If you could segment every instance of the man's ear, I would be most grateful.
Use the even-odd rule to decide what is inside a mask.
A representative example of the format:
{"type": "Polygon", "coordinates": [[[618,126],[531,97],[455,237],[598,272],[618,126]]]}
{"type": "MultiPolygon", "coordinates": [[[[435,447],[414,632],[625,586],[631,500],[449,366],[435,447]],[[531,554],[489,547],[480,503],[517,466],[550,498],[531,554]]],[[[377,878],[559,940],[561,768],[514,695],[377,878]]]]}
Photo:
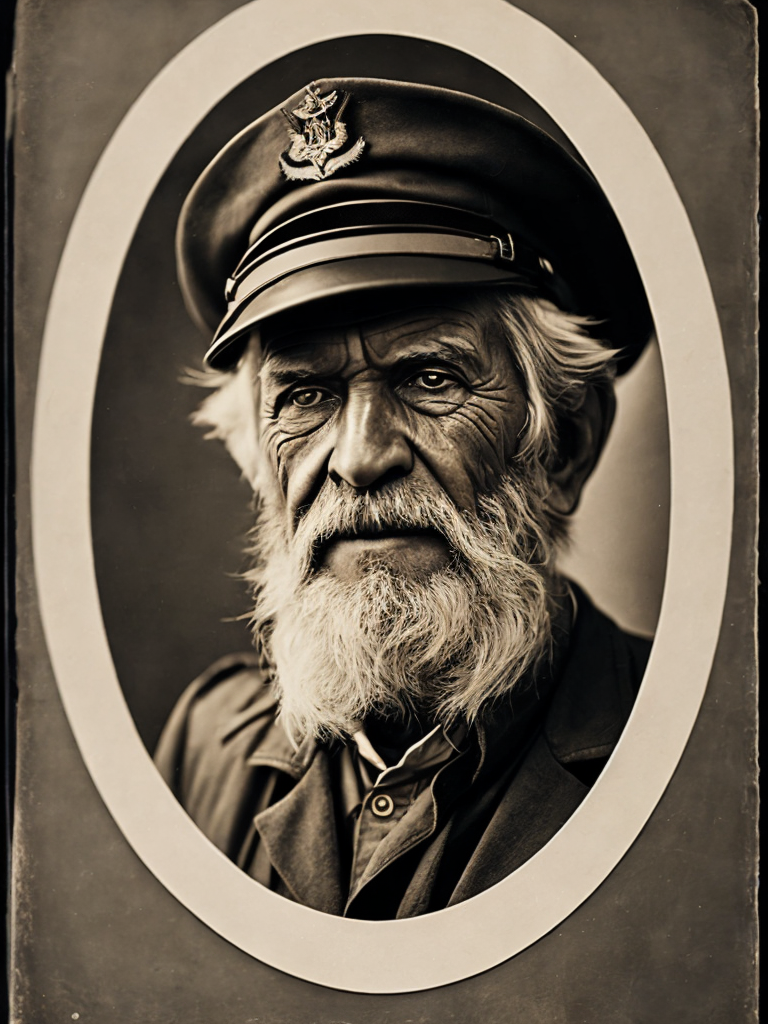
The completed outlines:
{"type": "Polygon", "coordinates": [[[572,514],[578,505],[583,487],[595,467],[608,436],[615,413],[615,397],[613,388],[588,386],[582,401],[577,409],[564,415],[557,423],[558,445],[557,454],[553,465],[548,474],[551,487],[546,503],[554,511],[564,515],[572,514]]]}

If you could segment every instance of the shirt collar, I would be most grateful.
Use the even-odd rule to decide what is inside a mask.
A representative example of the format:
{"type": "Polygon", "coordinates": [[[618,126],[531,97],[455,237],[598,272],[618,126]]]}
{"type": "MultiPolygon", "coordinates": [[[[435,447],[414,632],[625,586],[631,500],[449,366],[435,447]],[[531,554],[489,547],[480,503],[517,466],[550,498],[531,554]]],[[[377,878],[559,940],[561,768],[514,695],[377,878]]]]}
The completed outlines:
{"type": "Polygon", "coordinates": [[[389,783],[394,784],[441,764],[460,750],[467,733],[466,725],[460,722],[450,728],[438,724],[427,734],[409,747],[395,765],[388,767],[375,749],[362,726],[351,734],[351,738],[357,749],[358,754],[377,770],[378,774],[373,784],[378,785],[389,783]]]}

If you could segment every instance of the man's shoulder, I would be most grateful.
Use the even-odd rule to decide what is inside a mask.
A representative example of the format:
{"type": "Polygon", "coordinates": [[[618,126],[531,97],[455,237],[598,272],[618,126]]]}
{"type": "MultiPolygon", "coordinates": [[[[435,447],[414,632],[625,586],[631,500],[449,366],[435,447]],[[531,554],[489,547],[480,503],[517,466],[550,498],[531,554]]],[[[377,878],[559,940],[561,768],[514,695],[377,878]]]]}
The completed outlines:
{"type": "Polygon", "coordinates": [[[245,652],[221,657],[188,686],[177,704],[172,717],[182,715],[191,726],[202,720],[208,733],[229,729],[230,725],[244,713],[255,715],[272,711],[276,706],[276,699],[270,685],[270,677],[257,653],[245,652]]]}
{"type": "Polygon", "coordinates": [[[653,637],[639,635],[624,628],[597,607],[583,589],[571,584],[577,596],[579,612],[577,617],[575,633],[575,647],[579,656],[588,651],[593,653],[602,649],[605,663],[621,678],[627,681],[636,693],[642,680],[653,643],[653,637]]]}
{"type": "Polygon", "coordinates": [[[601,760],[609,756],[619,739],[633,708],[651,650],[652,640],[628,632],[597,608],[580,588],[574,587],[577,597],[578,611],[572,634],[567,662],[547,716],[546,732],[549,745],[560,763],[566,765],[585,760],[601,760]]]}
{"type": "Polygon", "coordinates": [[[188,776],[192,770],[214,769],[226,750],[242,736],[267,732],[273,727],[278,702],[270,684],[269,673],[256,653],[247,652],[229,655],[219,659],[189,685],[177,702],[164,728],[155,753],[155,762],[169,784],[178,785],[182,772],[188,776]]]}

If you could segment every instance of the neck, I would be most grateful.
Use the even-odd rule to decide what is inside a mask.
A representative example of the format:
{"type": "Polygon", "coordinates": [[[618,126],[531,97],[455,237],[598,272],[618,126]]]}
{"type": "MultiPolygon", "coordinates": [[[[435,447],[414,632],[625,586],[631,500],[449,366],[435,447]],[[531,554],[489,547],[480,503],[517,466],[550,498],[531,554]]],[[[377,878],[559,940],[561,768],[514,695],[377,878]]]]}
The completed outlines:
{"type": "Polygon", "coordinates": [[[409,747],[416,743],[434,727],[434,723],[423,720],[416,715],[388,717],[373,714],[366,717],[364,724],[366,734],[377,753],[388,766],[398,762],[409,747]]]}

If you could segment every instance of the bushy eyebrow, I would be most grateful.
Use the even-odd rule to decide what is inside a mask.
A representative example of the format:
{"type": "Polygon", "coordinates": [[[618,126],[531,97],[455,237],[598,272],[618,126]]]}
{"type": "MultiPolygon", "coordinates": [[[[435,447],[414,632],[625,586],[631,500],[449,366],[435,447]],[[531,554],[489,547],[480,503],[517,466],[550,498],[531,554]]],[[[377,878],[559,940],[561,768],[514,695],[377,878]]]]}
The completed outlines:
{"type": "Polygon", "coordinates": [[[305,381],[311,381],[329,375],[321,371],[304,367],[296,367],[274,368],[262,367],[259,374],[261,380],[278,387],[305,381]]]}
{"type": "Polygon", "coordinates": [[[342,372],[348,357],[338,346],[334,346],[336,352],[331,352],[323,345],[311,345],[306,342],[266,354],[259,371],[259,376],[262,382],[270,386],[279,386],[299,382],[304,380],[333,377],[342,372]]]}
{"type": "Polygon", "coordinates": [[[424,339],[422,343],[415,339],[408,347],[401,348],[398,352],[396,357],[397,361],[414,358],[476,358],[477,350],[475,345],[461,338],[447,339],[430,337],[424,339]]]}
{"type": "Polygon", "coordinates": [[[482,360],[475,344],[471,340],[458,337],[441,338],[432,336],[423,338],[421,342],[415,339],[408,345],[399,349],[391,360],[388,353],[381,355],[377,352],[373,353],[377,361],[390,367],[412,364],[423,364],[431,361],[440,362],[469,367],[475,373],[479,372],[482,360]]]}

